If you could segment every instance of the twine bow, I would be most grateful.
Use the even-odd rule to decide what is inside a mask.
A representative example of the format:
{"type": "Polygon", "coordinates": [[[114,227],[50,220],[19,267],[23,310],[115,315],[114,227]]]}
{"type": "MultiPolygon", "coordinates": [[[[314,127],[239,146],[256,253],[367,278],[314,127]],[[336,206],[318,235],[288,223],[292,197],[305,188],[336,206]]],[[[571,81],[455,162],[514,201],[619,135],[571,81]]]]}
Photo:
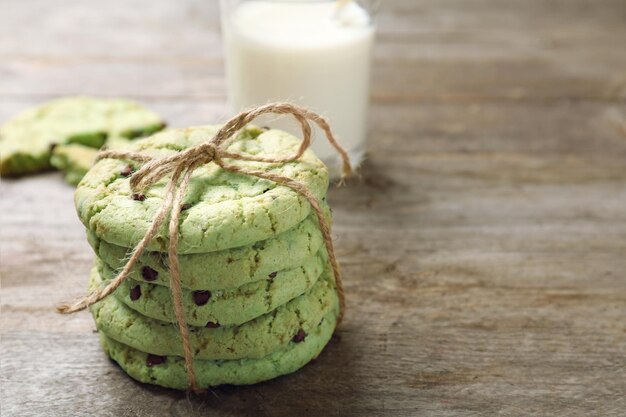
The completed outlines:
{"type": "Polygon", "coordinates": [[[311,144],[311,122],[315,123],[325,134],[327,139],[340,155],[343,164],[342,178],[352,173],[347,153],[337,142],[326,119],[319,115],[304,108],[288,103],[273,103],[240,113],[224,124],[213,137],[203,143],[167,157],[157,158],[137,152],[109,150],[100,152],[97,158],[127,159],[145,164],[131,176],[130,185],[133,192],[142,194],[148,188],[167,175],[171,174],[163,202],[153,217],[151,226],[133,251],[122,271],[107,285],[103,288],[95,290],[75,303],[58,305],[57,312],[68,314],[83,310],[110,295],[127,279],[132,269],[169,214],[169,238],[168,255],[170,274],[170,286],[175,316],[180,332],[189,386],[191,390],[198,390],[193,364],[193,354],[183,307],[179,265],[177,253],[179,221],[182,204],[193,172],[202,165],[213,162],[225,170],[266,179],[290,188],[306,198],[316,214],[328,254],[340,303],[339,323],[343,316],[345,308],[345,299],[340,270],[334,251],[329,226],[317,199],[304,185],[290,178],[256,169],[242,167],[228,163],[225,159],[271,163],[287,163],[299,159],[311,144]],[[229,144],[238,132],[257,117],[267,113],[292,115],[301,126],[303,138],[298,150],[291,155],[263,157],[232,152],[227,150],[229,144]]]}

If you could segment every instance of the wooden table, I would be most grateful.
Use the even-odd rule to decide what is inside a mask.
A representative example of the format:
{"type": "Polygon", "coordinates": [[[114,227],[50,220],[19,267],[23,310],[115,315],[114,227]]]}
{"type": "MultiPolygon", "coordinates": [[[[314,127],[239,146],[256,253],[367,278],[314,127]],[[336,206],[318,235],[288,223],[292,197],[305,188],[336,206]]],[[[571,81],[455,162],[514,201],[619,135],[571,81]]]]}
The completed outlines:
{"type": "MultiPolygon", "coordinates": [[[[220,387],[201,398],[138,384],[124,375],[101,351],[90,315],[84,313],[68,317],[53,313],[54,304],[82,294],[93,256],[73,209],[72,189],[55,173],[1,183],[2,365],[2,416],[296,416],[438,416],[503,415],[622,416],[626,414],[626,113],[626,3],[622,0],[389,0],[383,3],[375,61],[370,128],[370,156],[359,179],[331,192],[337,250],[345,272],[349,311],[345,322],[318,360],[296,374],[247,388],[220,387]]],[[[174,127],[225,120],[226,112],[217,1],[81,0],[3,0],[0,15],[0,121],[27,107],[61,95],[82,94],[132,97],[162,113],[174,127]]]]}

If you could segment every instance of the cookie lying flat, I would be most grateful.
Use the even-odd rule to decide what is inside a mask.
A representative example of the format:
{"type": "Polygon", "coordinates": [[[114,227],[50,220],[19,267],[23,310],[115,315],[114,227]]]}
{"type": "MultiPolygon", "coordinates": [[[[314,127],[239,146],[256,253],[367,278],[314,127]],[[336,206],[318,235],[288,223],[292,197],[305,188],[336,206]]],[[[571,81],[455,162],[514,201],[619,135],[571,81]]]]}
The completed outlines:
{"type": "Polygon", "coordinates": [[[101,147],[109,135],[118,135],[130,138],[141,136],[160,130],[164,125],[159,116],[136,103],[119,99],[100,99],[84,97],[72,97],[59,99],[20,113],[0,127],[0,174],[4,176],[15,176],[37,172],[50,168],[51,149],[54,145],[76,143],[95,148],[101,147]]]}
{"type": "MultiPolygon", "coordinates": [[[[224,384],[243,385],[256,383],[294,372],[299,369],[318,356],[330,339],[334,331],[336,323],[336,313],[329,313],[323,320],[320,325],[308,334],[299,333],[289,342],[285,348],[259,359],[217,360],[194,360],[194,368],[199,388],[205,388],[224,384]]],[[[159,356],[134,349],[110,338],[101,332],[100,337],[102,345],[107,354],[131,377],[141,382],[182,390],[187,389],[187,376],[183,359],[178,356],[159,356]]]]}
{"type": "MultiPolygon", "coordinates": [[[[77,185],[86,173],[93,165],[96,161],[96,158],[99,151],[98,149],[75,143],[70,144],[55,146],[52,152],[50,162],[53,167],[64,172],[66,182],[72,185],[77,185]]],[[[108,149],[121,149],[131,144],[130,140],[122,137],[108,137],[104,146],[108,149]]]]}
{"type": "MultiPolygon", "coordinates": [[[[339,306],[331,273],[327,269],[311,290],[269,313],[236,327],[190,327],[190,337],[191,345],[197,359],[222,359],[261,358],[285,347],[301,329],[309,335],[320,323],[321,319],[330,313],[337,315],[339,306]]],[[[115,297],[109,297],[90,307],[98,329],[109,337],[138,350],[166,356],[183,356],[182,347],[179,331],[175,325],[146,317],[129,308],[115,297]]],[[[90,276],[90,285],[93,289],[102,283],[95,267],[90,276]]]]}
{"type": "MultiPolygon", "coordinates": [[[[226,290],[199,290],[193,291],[183,290],[183,304],[187,323],[196,326],[206,326],[208,322],[225,326],[239,325],[271,311],[309,290],[322,274],[327,261],[324,253],[308,259],[299,267],[277,273],[274,277],[250,283],[243,286],[226,290]]],[[[132,309],[148,317],[173,323],[177,320],[174,315],[170,289],[164,286],[129,279],[123,282],[113,295],[132,309]]],[[[99,265],[99,272],[106,284],[116,276],[107,266],[99,265]]]]}
{"type": "MultiPolygon", "coordinates": [[[[256,281],[265,280],[279,271],[297,268],[307,259],[316,255],[323,245],[323,239],[316,216],[312,215],[293,228],[272,238],[244,247],[200,254],[179,255],[181,282],[182,287],[194,290],[210,290],[234,288],[256,281]]],[[[169,286],[170,275],[167,265],[167,254],[156,252],[144,252],[129,276],[136,281],[148,281],[154,284],[169,286]]],[[[92,233],[88,231],[88,240],[98,257],[113,270],[119,270],[124,267],[129,250],[120,246],[114,245],[99,239],[92,233]]],[[[331,221],[329,210],[326,206],[327,222],[331,221]]]]}
{"type": "Polygon", "coordinates": [[[78,184],[82,178],[90,168],[96,160],[98,149],[79,144],[58,145],[54,149],[50,161],[51,165],[65,173],[65,181],[72,185],[78,184]]]}
{"type": "MultiPolygon", "coordinates": [[[[201,166],[193,172],[180,219],[178,253],[183,254],[217,251],[253,244],[289,230],[309,216],[311,208],[306,198],[289,188],[267,180],[226,171],[212,162],[201,166]]],[[[128,167],[128,162],[114,159],[104,159],[96,163],[79,184],[75,194],[75,201],[79,218],[98,238],[119,246],[131,248],[136,246],[150,226],[155,213],[162,204],[168,177],[164,178],[147,190],[145,196],[133,196],[128,179],[123,173],[128,167]]],[[[303,184],[320,201],[324,198],[328,187],[328,172],[323,163],[309,150],[298,161],[276,164],[248,161],[232,161],[231,164],[289,177],[303,184]]],[[[208,126],[183,129],[172,129],[135,142],[129,149],[158,157],[163,157],[204,142],[215,134],[217,128],[208,126]]],[[[247,128],[229,147],[229,151],[268,157],[293,154],[300,145],[300,140],[284,132],[274,130],[266,131],[256,128],[247,128]]],[[[148,246],[148,250],[166,252],[168,240],[167,223],[148,246]]]]}

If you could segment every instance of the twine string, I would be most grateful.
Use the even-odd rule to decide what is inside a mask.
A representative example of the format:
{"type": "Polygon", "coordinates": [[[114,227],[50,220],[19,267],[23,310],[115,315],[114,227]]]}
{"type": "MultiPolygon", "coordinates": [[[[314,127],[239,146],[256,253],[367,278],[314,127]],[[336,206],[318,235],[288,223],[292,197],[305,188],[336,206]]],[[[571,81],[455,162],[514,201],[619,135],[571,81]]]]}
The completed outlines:
{"type": "Polygon", "coordinates": [[[185,365],[190,389],[196,391],[198,387],[193,365],[193,356],[183,304],[177,248],[179,239],[179,223],[182,204],[193,172],[202,165],[212,162],[228,171],[265,179],[290,188],[306,198],[316,215],[329,258],[340,303],[339,323],[342,319],[345,311],[345,298],[340,269],[336,258],[328,224],[318,200],[308,188],[294,179],[258,169],[248,168],[228,163],[224,159],[270,163],[287,163],[299,159],[311,144],[311,122],[315,123],[324,133],[329,143],[338,153],[342,161],[342,178],[352,173],[347,153],[336,140],[328,122],[325,118],[304,108],[288,103],[273,103],[242,112],[225,123],[214,136],[205,142],[168,157],[156,158],[138,152],[118,150],[100,151],[98,158],[124,159],[142,163],[142,167],[133,174],[130,180],[131,189],[135,192],[142,193],[171,172],[163,202],[153,217],[151,225],[135,248],[119,274],[103,288],[98,289],[72,304],[62,304],[57,307],[58,313],[69,314],[83,310],[108,296],[124,282],[169,215],[169,237],[168,254],[171,292],[175,316],[181,338],[185,365]],[[290,155],[264,157],[231,152],[226,149],[238,132],[257,117],[267,113],[292,115],[301,126],[303,138],[297,151],[290,155]]]}

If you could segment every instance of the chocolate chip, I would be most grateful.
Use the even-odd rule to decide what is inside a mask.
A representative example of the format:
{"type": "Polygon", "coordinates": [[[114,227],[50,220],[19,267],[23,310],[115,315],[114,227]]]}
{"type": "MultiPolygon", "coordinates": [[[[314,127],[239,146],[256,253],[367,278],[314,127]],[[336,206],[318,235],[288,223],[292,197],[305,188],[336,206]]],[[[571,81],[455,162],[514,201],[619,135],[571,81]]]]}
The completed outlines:
{"type": "Polygon", "coordinates": [[[130,289],[130,299],[133,301],[135,301],[140,298],[141,294],[141,289],[140,285],[137,285],[130,289]]]}
{"type": "Polygon", "coordinates": [[[49,146],[49,151],[52,152],[53,152],[58,145],[57,143],[51,143],[49,146]]]}
{"type": "Polygon", "coordinates": [[[299,343],[304,341],[307,335],[307,334],[303,329],[299,329],[295,336],[294,336],[292,340],[296,343],[299,343]]]}
{"type": "Polygon", "coordinates": [[[181,211],[184,211],[189,209],[193,206],[189,203],[184,203],[181,207],[181,211]]]}
{"type": "Polygon", "coordinates": [[[206,324],[206,328],[210,328],[212,329],[221,327],[221,325],[219,323],[210,321],[206,324]]]}
{"type": "Polygon", "coordinates": [[[195,304],[199,306],[204,305],[208,302],[211,296],[211,291],[200,290],[198,291],[193,291],[193,297],[195,304]]]}
{"type": "Polygon", "coordinates": [[[142,194],[134,193],[132,195],[132,199],[138,201],[144,201],[146,198],[146,196],[142,194]]]}
{"type": "Polygon", "coordinates": [[[152,281],[156,280],[158,276],[158,272],[152,268],[148,266],[144,266],[141,270],[141,274],[145,281],[152,281]]]}
{"type": "Polygon", "coordinates": [[[134,171],[133,167],[132,167],[129,165],[128,164],[120,173],[120,175],[124,177],[128,177],[132,175],[134,171]]]}
{"type": "Polygon", "coordinates": [[[277,272],[273,272],[269,274],[268,277],[269,280],[273,280],[277,275],[277,272]]]}
{"type": "Polygon", "coordinates": [[[165,362],[167,358],[165,356],[161,356],[152,354],[147,354],[146,364],[149,368],[150,367],[161,364],[165,362]]]}

